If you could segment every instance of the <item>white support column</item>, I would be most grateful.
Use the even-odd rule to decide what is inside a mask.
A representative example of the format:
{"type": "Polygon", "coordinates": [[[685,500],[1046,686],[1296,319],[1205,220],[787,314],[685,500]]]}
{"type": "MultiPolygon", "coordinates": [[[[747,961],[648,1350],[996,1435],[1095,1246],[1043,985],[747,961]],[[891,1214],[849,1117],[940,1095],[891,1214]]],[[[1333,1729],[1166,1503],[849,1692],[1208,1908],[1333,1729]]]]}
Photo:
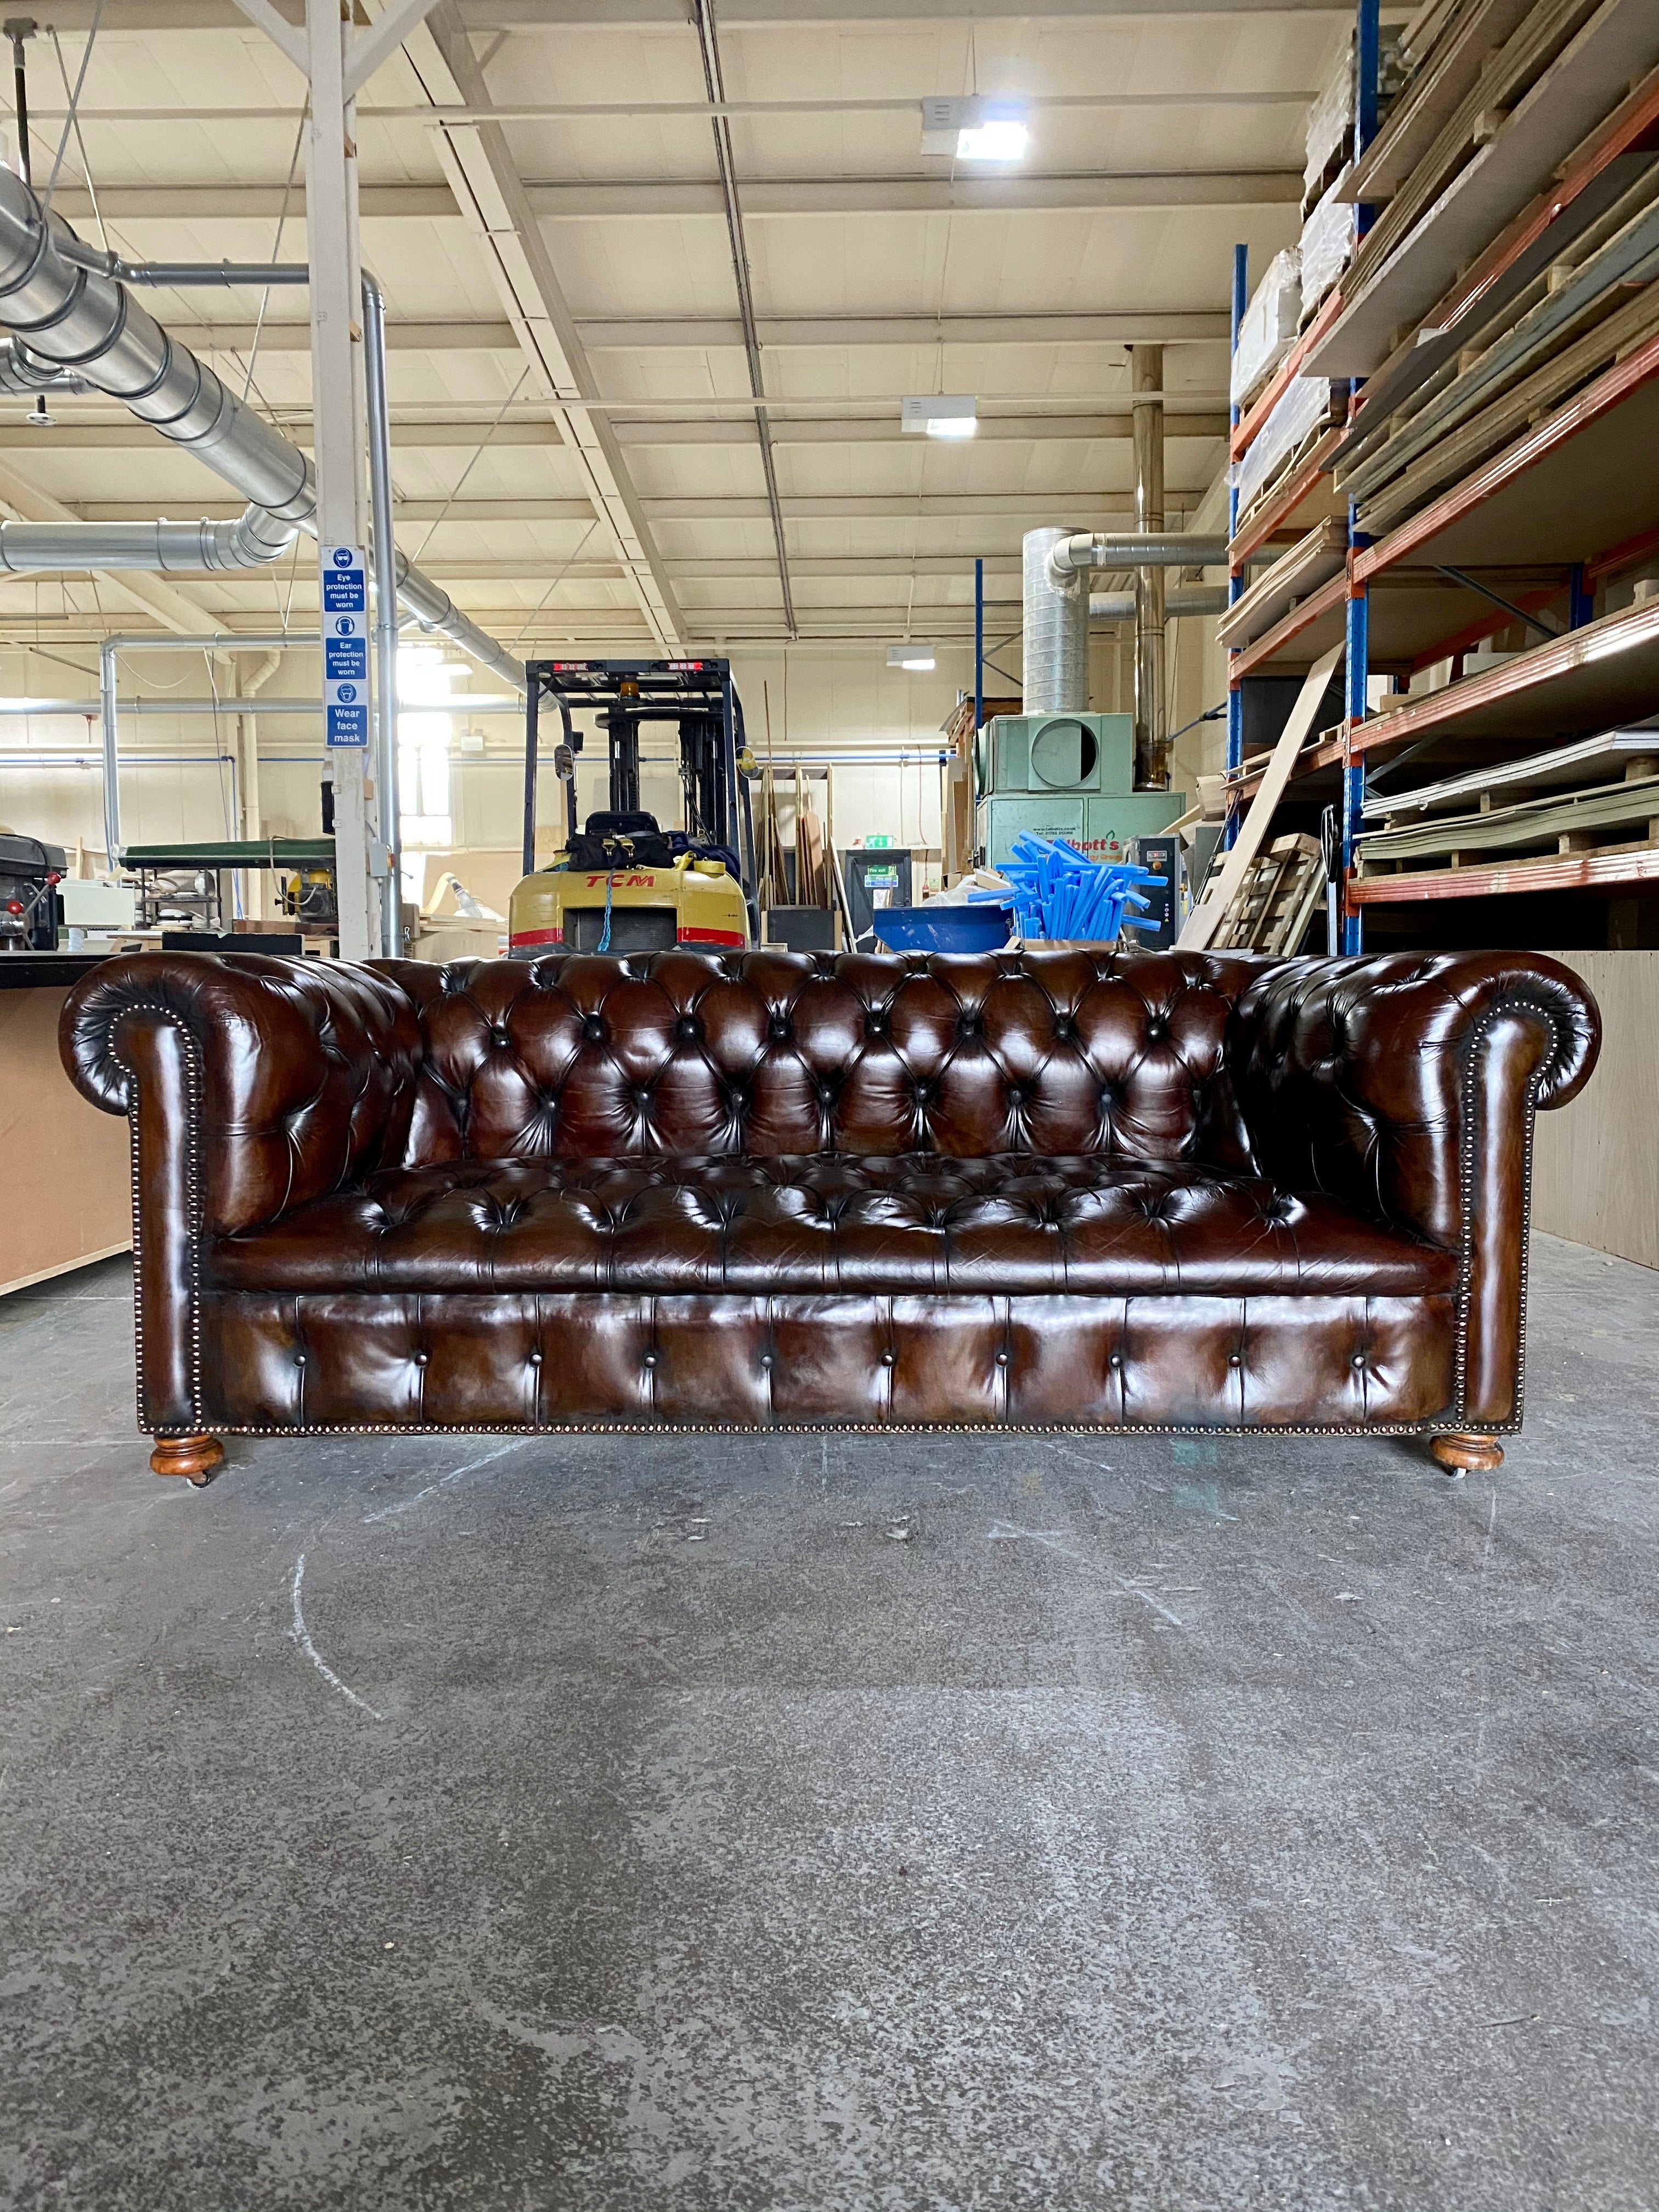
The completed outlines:
{"type": "MultiPolygon", "coordinates": [[[[313,452],[318,485],[319,549],[332,544],[367,545],[366,421],[363,380],[355,103],[345,96],[344,75],[350,8],[340,0],[306,0],[311,102],[306,143],[313,381],[313,452]]],[[[368,748],[341,747],[332,750],[340,954],[345,959],[363,960],[379,949],[379,884],[370,874],[371,854],[379,848],[377,804],[368,748]]]]}

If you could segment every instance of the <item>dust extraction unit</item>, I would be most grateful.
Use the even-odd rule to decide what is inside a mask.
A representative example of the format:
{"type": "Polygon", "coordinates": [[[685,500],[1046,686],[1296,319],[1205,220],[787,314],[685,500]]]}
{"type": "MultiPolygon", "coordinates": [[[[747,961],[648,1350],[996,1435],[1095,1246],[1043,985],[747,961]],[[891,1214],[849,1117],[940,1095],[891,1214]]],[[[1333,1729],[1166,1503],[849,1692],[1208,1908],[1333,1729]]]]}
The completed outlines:
{"type": "Polygon", "coordinates": [[[991,866],[1004,866],[1020,835],[1064,839],[1102,860],[1121,857],[1132,840],[1162,831],[1186,811],[1186,799],[1176,792],[1134,788],[1134,727],[1132,715],[1089,712],[1089,579],[1101,542],[1063,529],[1029,532],[1024,540],[1024,713],[990,720],[978,738],[976,842],[991,866]]]}

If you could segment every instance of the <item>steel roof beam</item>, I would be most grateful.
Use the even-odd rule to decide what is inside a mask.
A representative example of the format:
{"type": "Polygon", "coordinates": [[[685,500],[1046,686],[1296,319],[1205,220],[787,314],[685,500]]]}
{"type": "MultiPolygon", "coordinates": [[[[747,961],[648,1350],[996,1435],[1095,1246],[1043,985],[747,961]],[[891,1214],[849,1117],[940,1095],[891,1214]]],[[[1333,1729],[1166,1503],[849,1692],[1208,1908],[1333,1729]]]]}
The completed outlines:
{"type": "MultiPolygon", "coordinates": [[[[454,199],[482,248],[526,362],[545,395],[556,403],[560,427],[582,471],[590,510],[625,564],[644,619],[667,653],[685,645],[679,611],[618,446],[605,418],[582,411],[579,403],[597,389],[586,350],[501,129],[494,125],[447,126],[435,138],[454,199]]],[[[425,95],[435,101],[460,100],[475,108],[489,104],[483,73],[450,0],[443,0],[407,40],[405,52],[425,95]]]]}
{"type": "MultiPolygon", "coordinates": [[[[1276,168],[982,177],[910,175],[745,179],[741,197],[744,222],[772,218],[940,213],[1007,215],[1023,213],[1216,210],[1299,204],[1304,184],[1300,172],[1276,168]]],[[[544,222],[707,218],[726,222],[726,199],[720,181],[691,179],[590,180],[518,179],[526,209],[544,222]]],[[[98,203],[106,220],[176,220],[200,223],[276,219],[283,212],[284,185],[276,180],[266,183],[99,183],[98,203]]],[[[363,182],[359,195],[362,222],[453,219],[459,211],[447,189],[440,184],[363,182]]],[[[52,202],[74,223],[92,221],[94,210],[84,188],[64,185],[52,202]]],[[[296,186],[288,196],[290,220],[304,220],[304,195],[296,186]]],[[[472,128],[496,131],[500,126],[451,125],[446,137],[472,128]]]]}

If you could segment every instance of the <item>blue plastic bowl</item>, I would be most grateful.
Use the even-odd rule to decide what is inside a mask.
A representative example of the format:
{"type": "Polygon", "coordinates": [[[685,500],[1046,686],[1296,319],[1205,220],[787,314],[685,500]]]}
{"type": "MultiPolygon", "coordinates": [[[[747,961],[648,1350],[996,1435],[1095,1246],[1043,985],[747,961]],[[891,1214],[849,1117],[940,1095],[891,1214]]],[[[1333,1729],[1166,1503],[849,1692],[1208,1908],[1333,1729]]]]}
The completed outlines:
{"type": "Polygon", "coordinates": [[[1007,943],[1011,929],[1011,909],[995,902],[966,905],[943,905],[878,909],[872,918],[873,933],[881,943],[894,951],[971,954],[997,949],[1007,943]]]}

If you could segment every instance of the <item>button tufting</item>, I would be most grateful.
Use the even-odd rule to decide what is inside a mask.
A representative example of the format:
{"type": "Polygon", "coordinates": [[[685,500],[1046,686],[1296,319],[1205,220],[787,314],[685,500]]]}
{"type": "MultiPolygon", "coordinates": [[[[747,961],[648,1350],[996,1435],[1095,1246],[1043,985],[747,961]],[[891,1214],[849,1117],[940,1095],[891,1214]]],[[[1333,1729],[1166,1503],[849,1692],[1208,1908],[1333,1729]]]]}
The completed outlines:
{"type": "Polygon", "coordinates": [[[533,1368],[538,1368],[543,1363],[543,1356],[539,1350],[533,1350],[528,1356],[528,1364],[533,1368]]]}
{"type": "Polygon", "coordinates": [[[1236,1369],[1240,1368],[1243,1364],[1243,1356],[1237,1352],[1229,1356],[1228,1364],[1230,1368],[1236,1369]]]}
{"type": "Polygon", "coordinates": [[[1351,1364],[1357,1370],[1364,1369],[1367,1364],[1367,1355],[1362,1351],[1352,1355],[1351,1364]]]}
{"type": "Polygon", "coordinates": [[[657,1355],[653,1352],[648,1352],[643,1355],[642,1364],[647,1370],[654,1369],[658,1363],[657,1355]]]}
{"type": "Polygon", "coordinates": [[[998,1351],[994,1356],[996,1364],[1000,1367],[1005,1367],[1009,1364],[1010,1355],[1005,1348],[998,1351]]]}
{"type": "Polygon", "coordinates": [[[890,1349],[885,1351],[881,1354],[880,1364],[885,1367],[890,1368],[896,1364],[896,1354],[890,1349]]]}
{"type": "Polygon", "coordinates": [[[424,1368],[428,1363],[429,1354],[424,1351],[417,1351],[413,1356],[413,1363],[416,1367],[424,1368]]]}
{"type": "Polygon", "coordinates": [[[697,1017],[692,1014],[687,1014],[681,1017],[677,1024],[677,1035],[683,1039],[694,1040],[702,1035],[702,1025],[697,1017]]]}

